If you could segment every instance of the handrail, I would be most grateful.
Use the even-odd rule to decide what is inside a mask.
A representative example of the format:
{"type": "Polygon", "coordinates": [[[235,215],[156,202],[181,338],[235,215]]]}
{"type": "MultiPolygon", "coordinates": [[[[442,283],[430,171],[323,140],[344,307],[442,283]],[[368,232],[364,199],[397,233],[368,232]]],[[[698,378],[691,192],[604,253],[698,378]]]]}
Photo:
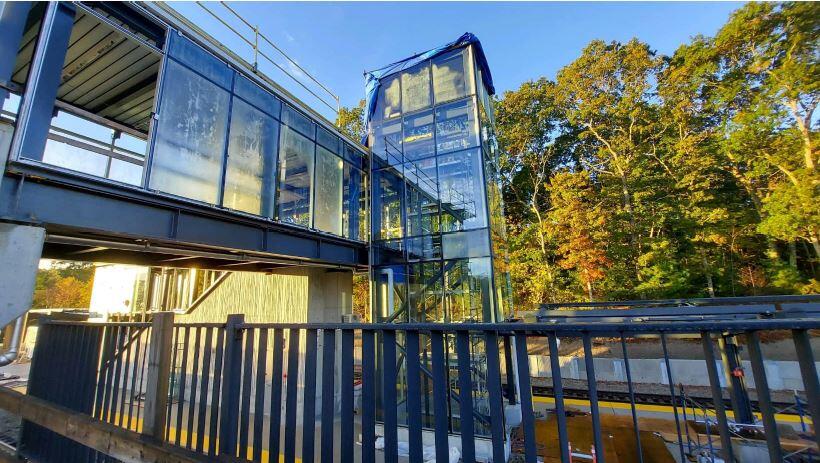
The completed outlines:
{"type": "Polygon", "coordinates": [[[271,41],[269,38],[259,31],[259,27],[251,24],[237,12],[223,1],[219,3],[229,11],[245,25],[253,31],[254,37],[252,41],[200,1],[195,2],[201,8],[252,48],[254,55],[254,60],[253,64],[254,70],[258,70],[258,56],[263,57],[314,97],[338,115],[340,108],[340,97],[334,93],[319,81],[312,75],[271,41]],[[259,38],[261,38],[270,45],[290,63],[332,97],[336,104],[335,108],[329,103],[306,85],[299,79],[265,53],[259,49],[259,38]]]}

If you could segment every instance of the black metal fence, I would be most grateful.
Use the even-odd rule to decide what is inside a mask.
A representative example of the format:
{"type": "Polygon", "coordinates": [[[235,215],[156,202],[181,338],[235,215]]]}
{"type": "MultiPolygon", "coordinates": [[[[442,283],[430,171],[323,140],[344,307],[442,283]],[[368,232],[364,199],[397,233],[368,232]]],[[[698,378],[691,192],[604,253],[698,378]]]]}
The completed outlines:
{"type": "MultiPolygon", "coordinates": [[[[691,456],[742,462],[738,448],[751,442],[765,443],[763,456],[770,461],[810,461],[820,442],[809,426],[794,432],[806,449],[798,451],[783,444],[778,418],[784,416],[771,392],[763,356],[769,339],[790,344],[802,378],[803,423],[820,423],[820,391],[811,334],[820,327],[818,318],[619,322],[606,321],[549,323],[451,324],[246,324],[241,315],[229,317],[225,324],[175,324],[164,436],[167,441],[209,456],[229,456],[254,462],[297,461],[372,462],[379,451],[387,462],[396,462],[401,454],[411,461],[447,461],[454,450],[464,462],[521,460],[534,463],[540,454],[569,462],[572,451],[581,462],[587,451],[603,463],[615,451],[605,418],[611,405],[601,406],[601,400],[616,401],[596,376],[596,349],[603,345],[620,346],[626,374],[621,402],[627,404],[632,430],[618,440],[618,447],[629,446],[635,461],[643,461],[651,453],[641,422],[647,419],[628,351],[648,339],[660,343],[668,386],[668,428],[663,451],[677,454],[684,461],[691,456]],[[693,397],[677,387],[667,346],[670,340],[684,338],[704,361],[709,384],[707,397],[693,397]],[[566,397],[561,363],[569,356],[583,359],[583,405],[566,397]],[[754,379],[753,400],[730,358],[739,352],[731,346],[743,346],[754,379]],[[532,355],[548,357],[550,365],[548,384],[535,385],[530,371],[532,355]],[[581,408],[592,447],[589,451],[572,426],[570,408],[581,408]],[[750,407],[751,422],[743,422],[743,407],[750,407]],[[574,352],[561,352],[575,342],[580,347],[574,352]],[[546,388],[549,398],[537,392],[546,388]]],[[[132,430],[142,430],[149,353],[150,323],[84,324],[47,321],[41,326],[30,377],[29,393],[132,430]]],[[[38,461],[67,461],[58,438],[41,428],[26,424],[20,452],[38,461]]],[[[101,457],[75,445],[71,461],[95,461],[101,457]]]]}

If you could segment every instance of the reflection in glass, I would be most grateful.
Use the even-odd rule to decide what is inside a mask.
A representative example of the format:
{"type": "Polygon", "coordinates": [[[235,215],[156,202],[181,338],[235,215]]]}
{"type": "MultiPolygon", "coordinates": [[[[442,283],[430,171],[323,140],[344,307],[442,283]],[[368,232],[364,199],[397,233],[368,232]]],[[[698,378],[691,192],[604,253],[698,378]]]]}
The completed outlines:
{"type": "Polygon", "coordinates": [[[478,149],[438,156],[439,189],[442,201],[442,225],[443,231],[463,230],[486,227],[487,223],[484,190],[485,186],[482,174],[481,163],[481,155],[478,149]]]}
{"type": "Polygon", "coordinates": [[[402,218],[403,204],[403,181],[398,174],[390,169],[385,169],[372,172],[373,190],[372,218],[374,227],[373,240],[386,240],[403,237],[403,222],[402,218]]]}
{"type": "Polygon", "coordinates": [[[408,265],[408,299],[409,317],[411,322],[444,322],[443,297],[443,278],[440,262],[427,262],[408,265]]]}
{"type": "Polygon", "coordinates": [[[436,148],[438,154],[472,147],[477,145],[477,127],[474,106],[471,99],[458,102],[436,108],[436,148]]]}
{"type": "Polygon", "coordinates": [[[243,76],[238,75],[234,87],[234,94],[242,98],[247,102],[277,118],[280,116],[281,103],[278,99],[243,76]]]}
{"type": "Polygon", "coordinates": [[[454,51],[437,57],[433,61],[433,82],[436,104],[460,98],[473,93],[473,81],[471,61],[469,57],[468,49],[454,51]]]}
{"type": "Polygon", "coordinates": [[[318,145],[316,153],[316,171],[314,207],[315,213],[314,228],[341,236],[342,232],[343,167],[343,162],[341,158],[322,147],[318,145]]]}
{"type": "Polygon", "coordinates": [[[403,265],[392,265],[394,266],[377,267],[373,269],[374,279],[374,295],[377,303],[373,305],[379,309],[375,314],[374,321],[379,322],[407,321],[407,313],[404,309],[407,296],[407,276],[403,265]]]}
{"type": "Polygon", "coordinates": [[[109,169],[108,178],[117,181],[132,185],[140,185],[142,181],[142,174],[143,170],[141,165],[115,159],[111,159],[111,163],[109,169]]]}
{"type": "Polygon", "coordinates": [[[433,110],[429,110],[412,116],[405,116],[403,124],[404,131],[403,144],[405,158],[409,160],[419,159],[431,156],[435,154],[433,110]]]}
{"type": "Polygon", "coordinates": [[[156,139],[149,188],[213,204],[217,203],[227,128],[229,93],[204,78],[173,61],[168,61],[165,73],[165,83],[159,120],[156,127],[156,139]]]}
{"type": "Polygon", "coordinates": [[[232,106],[231,126],[223,201],[224,207],[270,217],[274,214],[272,200],[274,195],[272,179],[274,175],[276,162],[278,131],[279,125],[274,119],[239,99],[235,99],[232,106]]]}
{"type": "Polygon", "coordinates": [[[475,230],[446,233],[442,235],[442,251],[444,259],[466,258],[473,257],[482,257],[490,255],[490,249],[489,234],[487,229],[477,229],[475,230]]]}
{"type": "Polygon", "coordinates": [[[429,65],[424,64],[412,70],[404,71],[401,75],[402,103],[402,113],[407,113],[431,106],[430,77],[430,70],[429,65]]]}
{"type": "Polygon", "coordinates": [[[312,205],[311,195],[314,161],[314,143],[288,127],[282,126],[280,137],[279,178],[277,190],[277,197],[278,219],[283,222],[307,227],[311,226],[312,205]]]}
{"type": "Polygon", "coordinates": [[[400,103],[401,99],[400,82],[399,76],[395,76],[384,79],[381,83],[379,91],[375,113],[377,119],[386,119],[395,117],[400,115],[400,103]]]}
{"type": "Polygon", "coordinates": [[[430,158],[423,160],[404,164],[404,173],[406,181],[407,199],[407,236],[427,235],[439,232],[439,219],[438,190],[435,158],[430,158]]]}
{"type": "Polygon", "coordinates": [[[311,139],[314,139],[314,123],[308,118],[290,106],[285,105],[282,110],[282,122],[301,133],[303,135],[311,139]]]}
{"type": "Polygon", "coordinates": [[[338,137],[322,127],[317,126],[317,143],[323,146],[330,151],[336,154],[341,154],[339,150],[340,139],[338,137]]]}
{"type": "Polygon", "coordinates": [[[343,229],[344,237],[357,240],[366,240],[367,233],[366,184],[366,178],[361,171],[355,168],[346,162],[344,166],[343,189],[343,229]]]}
{"type": "Polygon", "coordinates": [[[383,159],[387,160],[389,164],[393,165],[401,163],[402,155],[402,124],[400,119],[392,121],[388,121],[375,125],[370,144],[373,153],[383,159]]]}
{"type": "Polygon", "coordinates": [[[445,278],[445,307],[449,320],[453,322],[471,321],[484,322],[491,322],[496,321],[493,308],[491,289],[491,268],[490,257],[454,260],[444,262],[445,278]]]}

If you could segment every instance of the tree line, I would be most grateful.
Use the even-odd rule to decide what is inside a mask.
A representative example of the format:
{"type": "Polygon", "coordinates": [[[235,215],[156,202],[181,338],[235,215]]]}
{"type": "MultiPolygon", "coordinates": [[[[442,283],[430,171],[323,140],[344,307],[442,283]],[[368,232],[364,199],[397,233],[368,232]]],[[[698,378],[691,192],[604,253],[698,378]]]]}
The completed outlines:
{"type": "MultiPolygon", "coordinates": [[[[820,183],[815,142],[819,123],[815,110],[820,99],[820,5],[811,2],[749,3],[737,10],[714,37],[696,36],[667,57],[636,38],[626,43],[592,40],[577,59],[560,70],[555,79],[541,78],[504,93],[494,101],[509,241],[510,267],[516,306],[525,309],[541,302],[728,296],[820,292],[820,183]]],[[[345,109],[339,122],[351,132],[361,131],[361,108],[345,109]]]]}

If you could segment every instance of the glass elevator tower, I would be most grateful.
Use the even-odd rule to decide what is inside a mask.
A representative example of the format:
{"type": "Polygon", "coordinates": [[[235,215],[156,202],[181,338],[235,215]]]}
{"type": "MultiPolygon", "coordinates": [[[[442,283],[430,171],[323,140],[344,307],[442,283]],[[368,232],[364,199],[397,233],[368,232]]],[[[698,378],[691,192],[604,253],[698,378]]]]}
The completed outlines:
{"type": "Polygon", "coordinates": [[[503,207],[499,184],[493,112],[490,97],[494,92],[491,75],[480,42],[468,32],[454,42],[367,73],[367,144],[371,148],[372,210],[372,235],[373,321],[378,322],[497,322],[510,314],[511,304],[503,207]]]}

